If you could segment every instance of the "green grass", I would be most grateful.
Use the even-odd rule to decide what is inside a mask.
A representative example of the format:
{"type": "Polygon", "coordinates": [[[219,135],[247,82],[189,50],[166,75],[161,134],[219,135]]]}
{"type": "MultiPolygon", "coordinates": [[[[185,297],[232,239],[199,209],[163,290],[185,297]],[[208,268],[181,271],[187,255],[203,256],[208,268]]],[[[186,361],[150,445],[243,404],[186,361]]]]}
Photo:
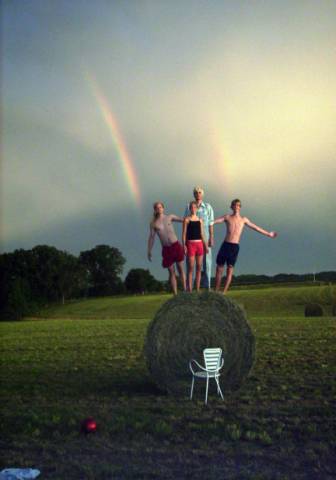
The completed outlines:
{"type": "Polygon", "coordinates": [[[91,299],[74,301],[63,305],[54,305],[45,308],[40,311],[37,318],[73,318],[78,319],[94,318],[103,319],[108,318],[123,319],[150,318],[164,301],[171,297],[168,295],[141,295],[99,298],[95,298],[91,299]]]}
{"type": "Polygon", "coordinates": [[[171,398],[158,392],[148,375],[142,354],[142,347],[147,325],[157,309],[169,296],[146,296],[97,299],[50,307],[41,312],[38,319],[1,323],[1,396],[2,416],[0,433],[2,454],[1,466],[37,467],[42,471],[41,479],[214,478],[288,479],[295,478],[331,479],[336,467],[336,318],[326,316],[319,318],[304,318],[303,312],[306,302],[319,301],[327,314],[335,291],[329,287],[279,288],[275,289],[239,290],[230,292],[230,297],[244,305],[257,340],[257,355],[255,367],[240,392],[231,397],[227,396],[224,403],[211,391],[208,408],[204,406],[204,384],[196,385],[195,401],[171,398]],[[80,422],[90,415],[98,421],[98,432],[87,436],[80,433],[80,422]]]}
{"type": "MultiPolygon", "coordinates": [[[[331,315],[331,304],[336,302],[336,286],[324,286],[276,287],[272,288],[268,286],[262,289],[241,289],[232,290],[229,294],[230,298],[243,305],[249,315],[281,315],[285,316],[302,315],[306,303],[320,303],[324,309],[325,313],[331,315]]],[[[106,318],[125,319],[130,318],[134,319],[139,318],[148,319],[152,317],[163,302],[171,297],[167,295],[154,295],[98,298],[75,301],[62,305],[55,305],[42,309],[36,318],[71,318],[75,319],[92,318],[102,319],[106,318]]]]}

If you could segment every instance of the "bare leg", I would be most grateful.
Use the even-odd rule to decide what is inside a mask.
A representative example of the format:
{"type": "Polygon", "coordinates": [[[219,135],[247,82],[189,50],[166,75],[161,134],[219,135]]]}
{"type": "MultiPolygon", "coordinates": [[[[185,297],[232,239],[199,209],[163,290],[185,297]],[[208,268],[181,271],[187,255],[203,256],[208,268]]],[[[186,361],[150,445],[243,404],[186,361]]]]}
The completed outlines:
{"type": "Polygon", "coordinates": [[[215,290],[218,292],[220,289],[221,281],[223,273],[224,267],[224,265],[217,265],[216,272],[215,290]]]}
{"type": "Polygon", "coordinates": [[[178,263],[177,262],[177,266],[178,270],[182,285],[183,291],[186,291],[186,279],[183,266],[183,261],[178,263]]]}
{"type": "Polygon", "coordinates": [[[195,260],[195,256],[191,256],[193,257],[188,257],[188,288],[189,292],[192,292],[193,282],[193,272],[195,260]]]}
{"type": "Polygon", "coordinates": [[[232,280],[233,272],[233,267],[229,265],[227,267],[227,272],[224,287],[223,293],[225,294],[229,288],[230,285],[232,280]]]}
{"type": "Polygon", "coordinates": [[[172,266],[168,267],[169,273],[169,278],[172,290],[173,290],[174,295],[178,294],[177,293],[177,282],[174,267],[174,265],[170,265],[172,266]]]}
{"type": "Polygon", "coordinates": [[[203,255],[196,257],[196,289],[198,293],[200,290],[201,273],[202,269],[203,255]]]}

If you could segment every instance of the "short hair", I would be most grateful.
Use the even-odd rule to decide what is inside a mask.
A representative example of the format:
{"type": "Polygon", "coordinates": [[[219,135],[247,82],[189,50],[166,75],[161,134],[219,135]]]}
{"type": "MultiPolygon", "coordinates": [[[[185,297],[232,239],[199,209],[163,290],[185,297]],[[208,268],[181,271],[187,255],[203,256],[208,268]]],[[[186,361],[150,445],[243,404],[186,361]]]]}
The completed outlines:
{"type": "Polygon", "coordinates": [[[241,205],[241,200],[237,198],[235,200],[234,198],[231,202],[231,208],[233,208],[236,203],[240,203],[241,205]]]}
{"type": "Polygon", "coordinates": [[[162,205],[163,209],[164,208],[164,204],[160,201],[156,201],[153,205],[153,209],[154,209],[158,206],[156,205],[162,205]]]}
{"type": "Polygon", "coordinates": [[[158,218],[159,214],[155,212],[156,208],[158,205],[162,205],[163,208],[165,208],[163,203],[160,201],[156,201],[153,205],[154,213],[153,211],[153,216],[150,222],[150,226],[152,227],[153,226],[156,219],[158,218]]]}
{"type": "Polygon", "coordinates": [[[202,187],[198,186],[195,186],[193,190],[194,195],[196,193],[202,193],[200,194],[204,195],[204,191],[202,187]]]}

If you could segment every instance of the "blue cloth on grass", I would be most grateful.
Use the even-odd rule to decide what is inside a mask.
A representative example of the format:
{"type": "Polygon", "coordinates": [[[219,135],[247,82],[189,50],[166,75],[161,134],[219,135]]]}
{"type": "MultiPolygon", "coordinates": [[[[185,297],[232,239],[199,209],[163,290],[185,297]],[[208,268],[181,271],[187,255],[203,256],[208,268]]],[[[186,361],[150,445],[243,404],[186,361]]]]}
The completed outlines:
{"type": "Polygon", "coordinates": [[[0,480],[27,480],[34,479],[38,476],[40,475],[40,471],[36,469],[27,468],[21,469],[23,468],[6,468],[0,472],[0,480]]]}

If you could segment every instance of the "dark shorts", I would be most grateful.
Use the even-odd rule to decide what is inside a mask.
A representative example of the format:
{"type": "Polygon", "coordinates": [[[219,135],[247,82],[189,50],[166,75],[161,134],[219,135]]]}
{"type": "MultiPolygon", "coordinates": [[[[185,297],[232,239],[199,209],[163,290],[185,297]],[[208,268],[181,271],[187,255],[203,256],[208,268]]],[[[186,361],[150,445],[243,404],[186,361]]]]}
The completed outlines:
{"type": "Polygon", "coordinates": [[[233,243],[228,242],[224,241],[217,255],[217,257],[216,261],[217,265],[222,266],[223,266],[226,262],[228,266],[234,266],[236,262],[238,256],[239,250],[239,244],[233,243]]]}
{"type": "Polygon", "coordinates": [[[169,246],[164,246],[162,249],[162,258],[163,256],[162,264],[163,268],[167,268],[174,264],[176,262],[182,262],[184,259],[184,251],[183,246],[179,243],[181,242],[176,241],[176,242],[169,246]]]}

